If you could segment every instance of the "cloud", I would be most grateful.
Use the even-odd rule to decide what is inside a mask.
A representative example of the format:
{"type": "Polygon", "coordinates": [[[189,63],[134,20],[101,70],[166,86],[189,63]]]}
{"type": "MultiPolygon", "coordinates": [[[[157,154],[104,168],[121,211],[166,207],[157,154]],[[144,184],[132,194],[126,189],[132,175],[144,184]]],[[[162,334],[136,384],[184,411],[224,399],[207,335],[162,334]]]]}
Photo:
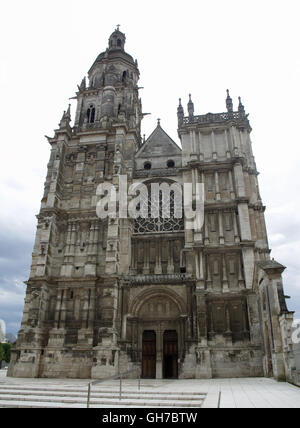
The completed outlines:
{"type": "Polygon", "coordinates": [[[23,282],[28,279],[31,260],[31,256],[34,236],[32,230],[32,241],[24,239],[24,230],[20,230],[17,226],[14,227],[10,224],[8,228],[4,221],[0,221],[1,226],[0,237],[0,318],[4,320],[6,324],[6,331],[16,334],[19,329],[22,316],[26,286],[23,282]],[[13,233],[10,232],[13,228],[13,233]]]}

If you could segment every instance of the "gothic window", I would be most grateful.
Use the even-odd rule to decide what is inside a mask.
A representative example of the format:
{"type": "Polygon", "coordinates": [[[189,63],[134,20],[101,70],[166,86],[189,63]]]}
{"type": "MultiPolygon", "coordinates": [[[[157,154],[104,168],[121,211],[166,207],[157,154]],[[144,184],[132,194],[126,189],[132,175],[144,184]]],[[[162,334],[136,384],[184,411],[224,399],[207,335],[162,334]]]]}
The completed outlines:
{"type": "Polygon", "coordinates": [[[122,77],[122,81],[123,83],[126,79],[127,75],[126,71],[123,71],[122,77]]]}
{"type": "Polygon", "coordinates": [[[95,119],[95,107],[91,104],[87,110],[87,113],[88,123],[94,123],[95,119]]]}
{"type": "Polygon", "coordinates": [[[134,229],[134,233],[152,233],[161,232],[180,231],[184,230],[184,222],[182,206],[182,200],[179,202],[177,191],[170,190],[169,202],[163,201],[162,191],[159,191],[158,195],[155,193],[151,194],[151,184],[148,187],[148,194],[144,195],[138,207],[141,213],[147,213],[146,218],[145,216],[141,216],[135,219],[134,229]],[[165,210],[167,210],[169,215],[165,216],[165,210]],[[154,211],[157,215],[152,215],[154,211]]]}
{"type": "Polygon", "coordinates": [[[176,163],[172,160],[168,160],[167,163],[167,167],[170,168],[174,168],[175,164],[176,163]]]}

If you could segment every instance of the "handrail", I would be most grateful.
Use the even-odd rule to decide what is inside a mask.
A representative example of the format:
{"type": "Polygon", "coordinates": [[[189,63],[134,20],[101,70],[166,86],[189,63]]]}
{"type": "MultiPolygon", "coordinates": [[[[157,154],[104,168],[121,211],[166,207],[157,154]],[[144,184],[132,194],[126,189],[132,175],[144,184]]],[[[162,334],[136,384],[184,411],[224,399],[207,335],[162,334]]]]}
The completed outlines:
{"type": "Polygon", "coordinates": [[[120,382],[119,399],[120,401],[122,398],[122,377],[133,372],[138,372],[138,391],[140,391],[141,372],[140,368],[136,368],[125,372],[105,378],[98,380],[89,382],[88,385],[87,407],[89,409],[91,390],[91,385],[96,385],[94,384],[102,383],[109,380],[114,380],[120,378],[120,382]]]}

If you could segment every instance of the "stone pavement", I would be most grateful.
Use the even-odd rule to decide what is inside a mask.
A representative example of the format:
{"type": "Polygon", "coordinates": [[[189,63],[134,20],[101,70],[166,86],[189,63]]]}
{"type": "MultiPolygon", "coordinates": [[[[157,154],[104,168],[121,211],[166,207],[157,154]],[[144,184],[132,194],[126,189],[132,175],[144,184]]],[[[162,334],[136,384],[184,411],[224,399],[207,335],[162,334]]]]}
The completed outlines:
{"type": "MultiPolygon", "coordinates": [[[[118,396],[119,381],[112,381],[92,387],[91,402],[91,407],[190,407],[213,408],[219,407],[224,408],[300,408],[300,388],[285,382],[278,382],[269,378],[233,378],[229,379],[213,379],[159,380],[141,380],[141,390],[138,394],[137,385],[137,380],[123,380],[123,394],[121,403],[118,396]]],[[[30,379],[10,378],[6,377],[6,371],[0,369],[0,407],[86,407],[87,385],[90,380],[82,379],[30,379]]]]}

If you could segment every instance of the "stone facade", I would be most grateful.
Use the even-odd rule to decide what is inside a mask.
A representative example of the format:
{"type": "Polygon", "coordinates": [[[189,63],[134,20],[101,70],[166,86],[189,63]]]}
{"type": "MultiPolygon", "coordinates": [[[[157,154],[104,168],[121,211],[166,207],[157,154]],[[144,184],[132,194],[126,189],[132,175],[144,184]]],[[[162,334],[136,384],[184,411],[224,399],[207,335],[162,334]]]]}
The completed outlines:
{"type": "Polygon", "coordinates": [[[51,153],[38,222],[22,322],[8,375],[19,377],[52,377],[101,378],[132,369],[141,367],[143,377],[164,378],[193,378],[267,376],[291,380],[294,369],[291,338],[292,313],[286,309],[281,276],[284,267],[270,258],[264,215],[264,208],[259,193],[256,168],[250,140],[251,127],[240,99],[236,112],[228,91],[225,113],[196,116],[191,96],[186,117],[180,101],[178,108],[178,133],[182,149],[165,133],[158,120],[157,127],[145,142],[141,138],[142,106],[138,91],[139,72],[137,63],[124,49],[125,35],[117,29],[110,36],[108,49],[99,55],[88,73],[89,84],[83,79],[76,94],[77,108],[74,125],[71,129],[70,107],[64,114],[53,138],[48,137],[51,153]],[[204,183],[204,226],[188,229],[185,220],[172,217],[156,221],[137,218],[99,218],[96,213],[98,184],[109,182],[118,188],[120,176],[126,176],[128,185],[141,182],[149,187],[154,183],[192,183],[193,204],[197,202],[196,183],[204,183]]]}

